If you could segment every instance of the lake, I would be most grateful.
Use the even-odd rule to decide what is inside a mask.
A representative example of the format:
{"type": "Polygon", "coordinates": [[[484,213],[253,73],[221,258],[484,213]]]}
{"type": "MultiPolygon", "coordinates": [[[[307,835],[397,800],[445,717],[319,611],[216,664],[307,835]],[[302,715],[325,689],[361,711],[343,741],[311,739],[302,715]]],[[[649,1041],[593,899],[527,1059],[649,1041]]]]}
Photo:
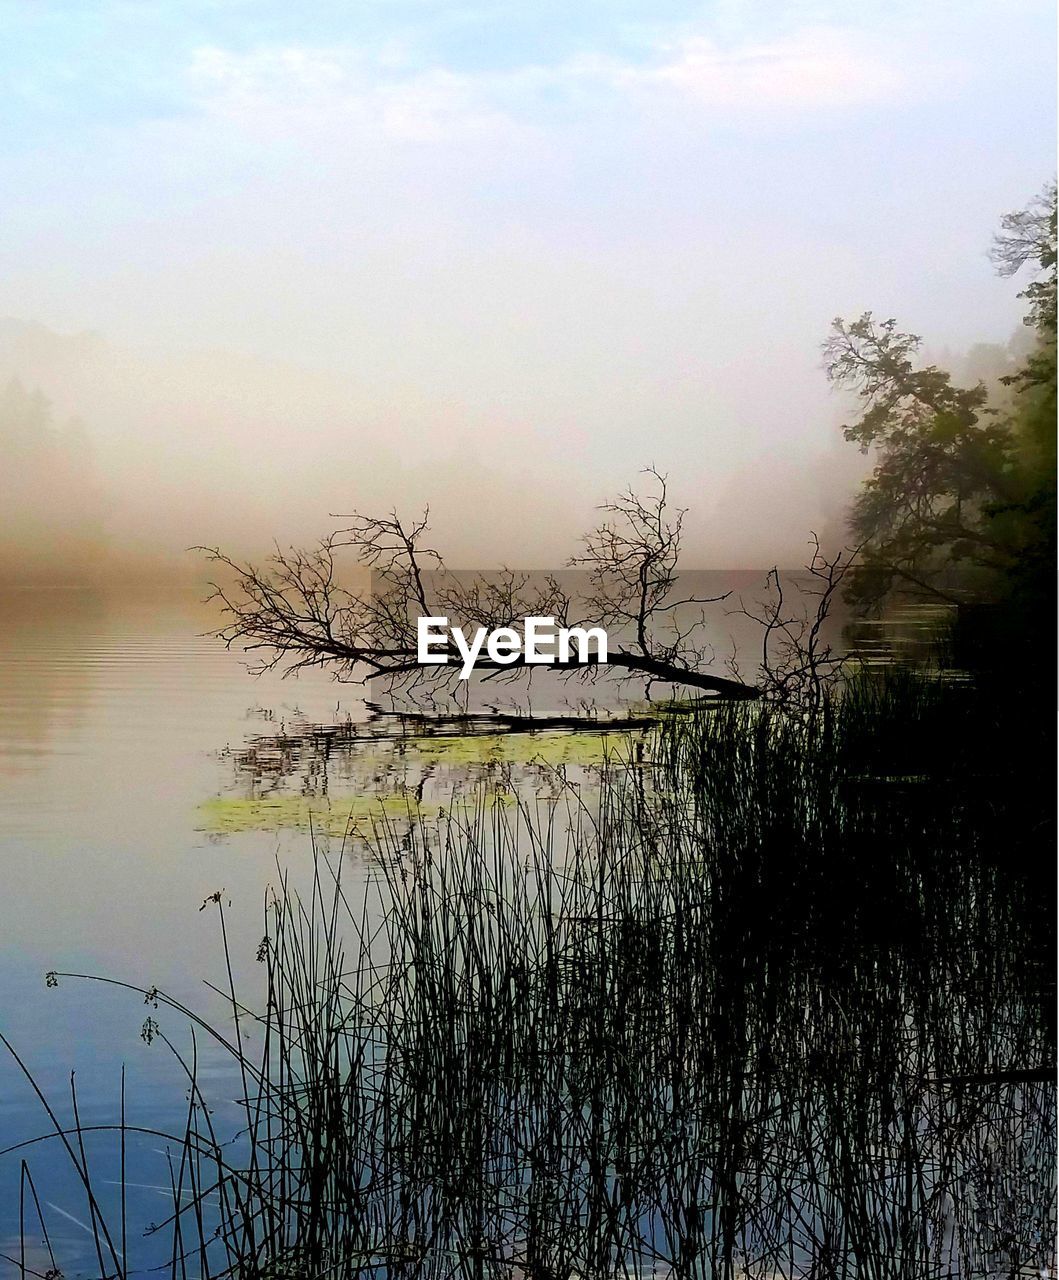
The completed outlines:
{"type": "MultiPolygon", "coordinates": [[[[396,823],[453,806],[472,783],[548,798],[570,783],[590,784],[603,759],[630,757],[645,730],[481,734],[454,720],[426,726],[371,713],[360,686],[336,684],[319,670],[285,681],[276,672],[250,676],[243,657],[208,635],[217,615],[192,596],[24,590],[0,597],[0,1028],[66,1125],[72,1114],[71,1071],[81,1125],[111,1125],[118,1119],[123,1068],[128,1123],[181,1131],[187,1080],[164,1046],[140,1037],[145,1019],[157,1017],[176,1042],[186,1044],[187,1020],[155,1009],[133,990],[64,978],[49,986],[48,972],[102,976],[162,990],[232,1030],[222,1003],[203,980],[225,981],[213,894],[222,898],[237,984],[259,995],[261,971],[255,967],[265,890],[287,871],[295,884],[308,883],[314,849],[346,848],[345,892],[356,900],[380,871],[369,836],[372,822],[396,823]]],[[[888,917],[873,924],[875,891],[857,876],[879,875],[879,889],[907,907],[904,880],[888,881],[886,867],[902,850],[884,842],[845,887],[861,941],[847,953],[836,943],[832,959],[851,1018],[887,996],[863,1025],[884,1047],[934,987],[910,978],[896,959],[885,989],[879,977],[894,925],[888,917]],[[880,952],[859,969],[865,937],[880,952]]],[[[0,1276],[19,1257],[20,1158],[29,1160],[55,1250],[81,1274],[97,1274],[84,1200],[61,1144],[53,1139],[8,1153],[0,1161],[0,1276]]],[[[980,1017],[977,1001],[1018,1028],[1028,1022],[1023,988],[976,983],[981,954],[991,955],[1004,973],[1006,943],[1018,937],[984,922],[985,952],[968,936],[967,953],[926,950],[924,964],[973,976],[951,979],[954,1033],[980,1017]]],[[[47,1132],[50,1124],[31,1083],[13,1057],[0,1059],[0,1147],[14,1147],[47,1132]]],[[[126,1180],[131,1220],[160,1222],[170,1210],[161,1143],[151,1138],[134,1147],[126,1180]]],[[[858,649],[868,660],[923,641],[932,618],[914,612],[860,631],[858,649]]],[[[203,1043],[197,1073],[217,1106],[217,1128],[232,1133],[240,1124],[230,1063],[203,1043]]],[[[720,675],[733,646],[748,673],[756,662],[761,633],[745,619],[719,612],[714,639],[720,675]]],[[[743,948],[762,945],[751,918],[738,907],[730,919],[708,922],[741,940],[718,950],[717,975],[737,983],[743,948]]],[[[953,884],[938,899],[950,947],[980,889],[953,884]]],[[[698,574],[697,592],[754,595],[763,574],[698,574]]],[[[531,710],[554,715],[587,690],[551,681],[536,686],[531,710]]],[[[968,1041],[960,1051],[975,1069],[1010,1060],[1002,1036],[968,1041]]],[[[915,834],[915,790],[887,793],[880,814],[915,834]]],[[[97,1185],[112,1195],[120,1179],[114,1144],[101,1141],[93,1156],[97,1185]]],[[[643,718],[650,711],[629,690],[601,697],[603,711],[643,718]]],[[[798,886],[772,882],[770,911],[799,918],[798,886]]],[[[784,1086],[806,1099],[816,1087],[815,1047],[784,1086]]],[[[30,1264],[42,1275],[50,1263],[36,1231],[26,1229],[30,1264]]],[[[870,790],[849,809],[872,832],[869,810],[883,793],[870,790]]],[[[823,955],[831,956],[827,916],[807,901],[806,909],[823,931],[823,955]]],[[[820,1122],[841,1147],[841,1106],[820,1122]]],[[[780,1021],[796,1037],[805,1019],[792,1005],[780,1021]]],[[[798,947],[778,937],[785,963],[800,964],[798,947]]],[[[476,699],[500,703],[512,692],[492,689],[476,699]]],[[[894,1078],[902,1088],[910,1077],[898,1054],[894,1078]]],[[[769,1004],[769,983],[757,982],[753,998],[769,1004]]],[[[900,768],[899,789],[917,781],[912,768],[900,768]]],[[[724,885],[727,849],[721,846],[717,874],[724,885]]],[[[705,1070],[700,1081],[708,1105],[713,1079],[705,1070]]],[[[920,1029],[929,1037],[938,1029],[931,1013],[920,1029]]],[[[1035,1041],[1025,1060],[1035,1066],[1042,1053],[1035,1041]]],[[[137,1244],[140,1260],[164,1260],[137,1244]]],[[[844,619],[836,616],[831,637],[837,641],[844,619]]]]}
{"type": "MultiPolygon", "coordinates": [[[[603,748],[562,734],[489,739],[484,749],[442,738],[410,750],[408,735],[385,730],[360,743],[304,742],[305,726],[366,726],[364,691],[315,670],[285,681],[276,673],[252,677],[243,657],[208,635],[218,616],[193,596],[168,593],[127,596],[72,590],[20,590],[0,596],[0,1027],[46,1090],[69,1104],[69,1072],[75,1070],[82,1118],[114,1119],[121,1066],[126,1064],[131,1109],[169,1113],[182,1096],[178,1078],[161,1054],[140,1042],[143,1002],[127,993],[68,983],[46,990],[44,973],[53,970],[102,975],[167,990],[196,1007],[211,1007],[203,978],[217,979],[221,962],[215,915],[198,910],[207,896],[224,889],[236,958],[251,962],[261,931],[261,898],[279,863],[299,874],[311,864],[310,822],[321,839],[341,837],[351,812],[367,814],[409,794],[441,802],[454,786],[499,767],[527,788],[548,787],[557,766],[592,764],[603,748]],[[294,749],[274,745],[284,734],[296,739],[294,749]]],[[[0,1062],[0,1145],[7,1146],[46,1131],[47,1117],[12,1061],[0,1062]]],[[[64,1181],[65,1160],[54,1143],[34,1150],[34,1169],[54,1169],[54,1204],[77,1217],[76,1190],[64,1181]]],[[[10,1243],[15,1233],[17,1161],[0,1163],[0,1235],[10,1243]]],[[[744,620],[719,615],[718,653],[728,653],[734,631],[752,663],[756,634],[744,620]]],[[[702,575],[699,592],[755,591],[763,573],[702,575]]],[[[372,869],[354,853],[346,887],[372,869]]],[[[562,687],[535,703],[561,710],[562,687]]],[[[83,1231],[63,1218],[73,1248],[83,1231]]]]}

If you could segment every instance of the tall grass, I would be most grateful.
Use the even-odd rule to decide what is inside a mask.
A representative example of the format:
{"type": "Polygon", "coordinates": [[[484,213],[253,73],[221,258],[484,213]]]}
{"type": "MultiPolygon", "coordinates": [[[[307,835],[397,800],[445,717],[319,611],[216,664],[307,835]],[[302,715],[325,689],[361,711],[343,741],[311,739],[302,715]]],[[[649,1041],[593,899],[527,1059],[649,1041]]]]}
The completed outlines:
{"type": "MultiPolygon", "coordinates": [[[[964,690],[893,674],[855,682],[811,717],[731,705],[659,729],[651,761],[612,768],[597,798],[570,787],[560,802],[490,802],[407,828],[382,823],[371,836],[380,871],[368,897],[347,897],[341,861],[319,855],[305,896],[283,882],[268,903],[260,1004],[237,992],[229,959],[222,984],[231,1017],[220,1031],[156,990],[146,1033],[166,1041],[187,1070],[185,1125],[169,1139],[173,1214],[153,1234],[166,1236],[171,1276],[516,1277],[538,1280],[653,1274],[698,1277],[1034,1277],[1053,1264],[1055,1134],[1051,1010],[1051,902],[1042,894],[1040,804],[1026,803],[1034,745],[1012,743],[1002,715],[964,690]],[[237,1133],[218,1133],[196,1062],[203,1036],[227,1052],[243,1115],[237,1133]],[[187,1048],[170,1028],[191,1021],[187,1048]]],[[[62,1137],[88,1197],[101,1274],[131,1275],[134,1267],[107,1222],[78,1124],[62,1137]]]]}

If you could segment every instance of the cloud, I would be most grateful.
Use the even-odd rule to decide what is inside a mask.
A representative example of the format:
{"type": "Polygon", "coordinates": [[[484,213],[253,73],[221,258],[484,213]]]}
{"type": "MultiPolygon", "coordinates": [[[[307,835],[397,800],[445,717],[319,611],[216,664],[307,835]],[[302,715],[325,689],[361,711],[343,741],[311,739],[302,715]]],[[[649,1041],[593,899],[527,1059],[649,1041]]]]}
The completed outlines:
{"type": "Polygon", "coordinates": [[[875,103],[910,91],[909,65],[897,48],[858,32],[823,27],[803,31],[780,40],[725,49],[706,37],[694,36],[672,50],[670,57],[652,69],[625,72],[628,83],[668,87],[699,104],[742,111],[811,110],[875,103]]]}
{"type": "Polygon", "coordinates": [[[545,65],[526,65],[504,70],[458,71],[442,67],[413,67],[402,59],[349,48],[265,47],[240,53],[213,46],[196,50],[186,74],[193,98],[204,112],[246,128],[282,135],[335,127],[399,142],[426,143],[458,139],[504,136],[538,127],[557,110],[591,111],[622,106],[637,110],[649,98],[692,113],[723,111],[735,118],[803,114],[914,98],[951,77],[952,67],[911,57],[900,41],[840,27],[810,27],[783,38],[726,45],[698,33],[654,45],[639,59],[590,54],[545,65]]]}
{"type": "Polygon", "coordinates": [[[263,48],[240,54],[213,46],[196,49],[186,75],[195,100],[206,113],[248,128],[282,134],[339,127],[405,142],[433,142],[453,137],[489,135],[509,124],[507,116],[489,103],[488,95],[473,77],[438,68],[408,72],[345,48],[321,49],[305,47],[263,48]]]}

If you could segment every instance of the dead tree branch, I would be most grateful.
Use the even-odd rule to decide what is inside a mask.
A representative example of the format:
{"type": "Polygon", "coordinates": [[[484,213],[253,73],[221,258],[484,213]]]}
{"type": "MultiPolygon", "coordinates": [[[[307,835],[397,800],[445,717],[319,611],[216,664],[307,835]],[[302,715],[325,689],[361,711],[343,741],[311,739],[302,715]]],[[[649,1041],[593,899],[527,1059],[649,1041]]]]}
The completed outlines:
{"type": "MultiPolygon", "coordinates": [[[[603,521],[583,538],[582,549],[568,564],[587,573],[588,589],[575,598],[554,574],[542,577],[510,570],[467,575],[446,571],[441,555],[427,543],[428,513],[407,524],[394,511],[383,517],[347,515],[341,528],[310,550],[276,549],[264,564],[241,563],[217,548],[200,548],[222,572],[211,591],[225,618],[215,635],[256,656],[256,670],[329,667],[341,681],[381,681],[383,691],[432,702],[436,695],[453,693],[458,683],[457,650],[450,646],[447,665],[423,665],[417,657],[417,618],[447,616],[452,625],[487,628],[518,627],[528,617],[553,617],[559,627],[605,627],[610,641],[607,667],[589,655],[559,666],[561,676],[591,681],[605,674],[622,679],[684,687],[725,699],[796,698],[815,688],[833,659],[819,633],[845,563],[825,560],[816,541],[810,573],[820,582],[817,618],[788,618],[779,576],[772,574],[773,600],[753,617],[764,627],[762,677],[757,683],[713,672],[714,650],[706,641],[706,607],[728,597],[681,594],[677,581],[684,510],[669,507],[665,477],[652,467],[646,494],[629,490],[602,507],[603,521]],[[370,586],[357,591],[340,583],[339,556],[347,556],[362,574],[370,570],[370,586]]],[[[480,679],[528,680],[534,671],[522,657],[506,664],[492,660],[483,650],[473,664],[480,679]]]]}

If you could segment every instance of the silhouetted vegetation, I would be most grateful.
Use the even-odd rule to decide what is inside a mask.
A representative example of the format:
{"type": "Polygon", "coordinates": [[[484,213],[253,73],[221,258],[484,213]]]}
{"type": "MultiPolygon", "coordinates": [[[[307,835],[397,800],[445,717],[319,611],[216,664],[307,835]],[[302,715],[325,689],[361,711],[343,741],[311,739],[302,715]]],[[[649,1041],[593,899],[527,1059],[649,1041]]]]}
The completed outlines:
{"type": "MultiPolygon", "coordinates": [[[[851,558],[844,552],[826,555],[814,534],[804,589],[795,603],[785,598],[779,571],[768,574],[769,598],[759,609],[743,612],[762,628],[759,666],[749,680],[730,662],[720,674],[718,656],[710,640],[706,609],[726,602],[728,593],[708,598],[689,593],[679,575],[684,509],[671,510],[665,476],[648,467],[646,492],[630,489],[602,506],[603,521],[583,537],[581,550],[566,565],[580,571],[578,591],[558,575],[514,571],[447,573],[441,555],[425,543],[429,512],[409,524],[394,511],[384,517],[353,515],[350,524],[308,550],[277,550],[264,565],[237,562],[216,548],[203,549],[226,576],[212,589],[226,619],[217,636],[258,656],[258,670],[326,667],[340,680],[372,683],[377,695],[432,706],[461,690],[460,657],[452,644],[436,647],[438,666],[419,661],[416,636],[417,619],[442,616],[470,630],[516,627],[530,617],[550,618],[561,628],[605,627],[610,637],[605,665],[593,652],[562,663],[564,676],[585,682],[608,675],[620,683],[639,681],[641,688],[679,687],[725,699],[815,700],[840,661],[823,639],[822,628],[851,558]],[[358,589],[346,585],[358,569],[369,581],[358,589]]],[[[535,670],[521,656],[499,662],[483,650],[468,665],[482,680],[529,681],[535,670]]]]}
{"type": "MultiPolygon", "coordinates": [[[[598,801],[571,784],[555,800],[481,798],[471,812],[360,832],[379,869],[367,901],[346,898],[341,860],[318,856],[313,887],[301,898],[284,880],[268,905],[261,992],[237,993],[227,959],[227,1021],[212,1028],[153,988],[143,1036],[166,1042],[187,1068],[186,1122],[167,1141],[173,1215],[151,1235],[169,1241],[157,1259],[172,1276],[519,1276],[539,1279],[649,1274],[703,1277],[1009,1277],[1037,1275],[1053,1264],[1055,1130],[1051,833],[1040,822],[1046,732],[1023,740],[1020,717],[970,686],[891,670],[826,693],[813,716],[769,704],[730,704],[661,725],[646,760],[607,771],[598,801]],[[236,1133],[216,1131],[210,1094],[218,1075],[198,1069],[206,1043],[223,1049],[243,1113],[236,1133]]],[[[82,1182],[102,1274],[129,1275],[132,1224],[112,1218],[89,1153],[102,1138],[52,1116],[82,1182]]],[[[131,1124],[114,1126],[122,1153],[138,1138],[131,1124]]],[[[48,1215],[26,1194],[26,1230],[48,1215]]]]}
{"type": "Polygon", "coordinates": [[[1006,216],[994,245],[994,261],[1001,274],[1013,275],[1027,268],[1036,276],[1021,295],[1031,304],[1025,323],[1034,330],[1034,346],[1022,367],[995,386],[955,387],[948,373],[934,365],[918,368],[914,358],[921,339],[898,330],[896,320],[877,321],[869,311],[850,324],[838,319],[824,350],[830,381],[858,392],[864,413],[844,429],[846,438],[873,452],[877,464],[852,507],[851,526],[861,553],[847,581],[852,598],[865,607],[877,606],[900,592],[976,608],[964,621],[969,654],[979,661],[993,645],[994,663],[1038,662],[1050,652],[1055,598],[1056,454],[1056,190],[1053,183],[1028,209],[1006,216]],[[1001,607],[990,615],[992,630],[982,633],[983,604],[1001,607]]]}

